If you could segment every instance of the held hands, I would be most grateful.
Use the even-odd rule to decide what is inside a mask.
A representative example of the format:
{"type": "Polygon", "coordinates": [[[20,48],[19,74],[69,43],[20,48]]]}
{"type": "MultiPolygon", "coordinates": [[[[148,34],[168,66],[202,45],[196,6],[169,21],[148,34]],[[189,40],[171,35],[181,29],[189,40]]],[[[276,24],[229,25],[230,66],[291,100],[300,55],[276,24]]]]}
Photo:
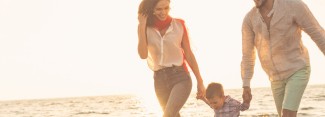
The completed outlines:
{"type": "Polygon", "coordinates": [[[204,102],[212,108],[209,103],[205,96],[205,88],[203,84],[204,83],[198,83],[197,89],[198,87],[197,91],[198,90],[197,94],[196,99],[204,101],[204,102]]]}
{"type": "Polygon", "coordinates": [[[251,88],[249,87],[244,87],[243,90],[242,98],[243,98],[244,103],[250,104],[250,103],[252,99],[251,88]]]}
{"type": "Polygon", "coordinates": [[[203,82],[198,82],[197,87],[197,92],[198,90],[196,98],[199,99],[205,99],[205,88],[203,82]]]}

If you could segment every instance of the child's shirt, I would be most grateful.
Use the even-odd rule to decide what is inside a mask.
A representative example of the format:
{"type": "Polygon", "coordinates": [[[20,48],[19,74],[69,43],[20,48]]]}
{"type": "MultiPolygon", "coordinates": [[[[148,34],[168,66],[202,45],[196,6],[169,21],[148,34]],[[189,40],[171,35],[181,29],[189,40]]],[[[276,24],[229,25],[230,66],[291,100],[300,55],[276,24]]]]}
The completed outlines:
{"type": "Polygon", "coordinates": [[[217,110],[214,110],[215,114],[215,116],[213,117],[238,117],[240,115],[240,111],[248,110],[250,105],[245,103],[241,103],[238,101],[234,99],[229,96],[226,96],[226,97],[223,107],[217,110]]]}

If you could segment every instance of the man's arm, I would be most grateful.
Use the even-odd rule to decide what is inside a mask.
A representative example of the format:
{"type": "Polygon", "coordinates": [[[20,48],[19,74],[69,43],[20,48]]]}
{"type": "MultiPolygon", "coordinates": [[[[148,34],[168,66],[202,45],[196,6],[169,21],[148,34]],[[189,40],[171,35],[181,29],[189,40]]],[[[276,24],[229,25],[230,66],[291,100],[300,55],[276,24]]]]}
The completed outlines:
{"type": "Polygon", "coordinates": [[[299,1],[297,0],[293,6],[291,6],[295,8],[294,10],[296,15],[295,15],[294,19],[295,21],[302,29],[304,31],[309,35],[323,53],[325,56],[325,31],[320,25],[309,9],[307,5],[301,1],[299,1]]]}
{"type": "Polygon", "coordinates": [[[244,98],[248,97],[247,96],[251,98],[252,97],[251,92],[250,85],[250,81],[252,78],[254,72],[255,58],[255,50],[254,41],[255,35],[253,31],[249,15],[248,13],[244,19],[242,27],[242,54],[241,71],[241,75],[243,83],[243,95],[242,95],[244,100],[248,100],[244,98]]]}
{"type": "Polygon", "coordinates": [[[252,28],[251,22],[249,18],[249,13],[245,18],[242,25],[242,52],[241,71],[241,75],[243,82],[243,87],[250,87],[250,81],[252,78],[254,72],[255,58],[255,48],[254,41],[255,35],[252,28]]]}

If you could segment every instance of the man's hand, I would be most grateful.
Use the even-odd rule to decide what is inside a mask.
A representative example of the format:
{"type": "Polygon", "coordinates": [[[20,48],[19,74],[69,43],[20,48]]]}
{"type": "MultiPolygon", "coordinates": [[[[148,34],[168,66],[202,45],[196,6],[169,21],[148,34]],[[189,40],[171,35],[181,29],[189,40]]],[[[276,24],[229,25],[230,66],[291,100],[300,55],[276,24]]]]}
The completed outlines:
{"type": "Polygon", "coordinates": [[[243,90],[242,98],[243,98],[244,103],[250,104],[250,102],[252,99],[251,88],[249,87],[244,87],[243,90]]]}

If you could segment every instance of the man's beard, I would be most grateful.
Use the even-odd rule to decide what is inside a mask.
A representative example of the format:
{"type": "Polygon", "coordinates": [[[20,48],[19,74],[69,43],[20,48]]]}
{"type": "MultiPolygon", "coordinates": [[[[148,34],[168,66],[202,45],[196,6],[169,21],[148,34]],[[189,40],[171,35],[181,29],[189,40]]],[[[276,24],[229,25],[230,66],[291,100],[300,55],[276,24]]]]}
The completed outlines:
{"type": "Polygon", "coordinates": [[[257,2],[256,4],[256,8],[261,8],[266,2],[266,0],[259,0],[258,4],[257,2]]]}

